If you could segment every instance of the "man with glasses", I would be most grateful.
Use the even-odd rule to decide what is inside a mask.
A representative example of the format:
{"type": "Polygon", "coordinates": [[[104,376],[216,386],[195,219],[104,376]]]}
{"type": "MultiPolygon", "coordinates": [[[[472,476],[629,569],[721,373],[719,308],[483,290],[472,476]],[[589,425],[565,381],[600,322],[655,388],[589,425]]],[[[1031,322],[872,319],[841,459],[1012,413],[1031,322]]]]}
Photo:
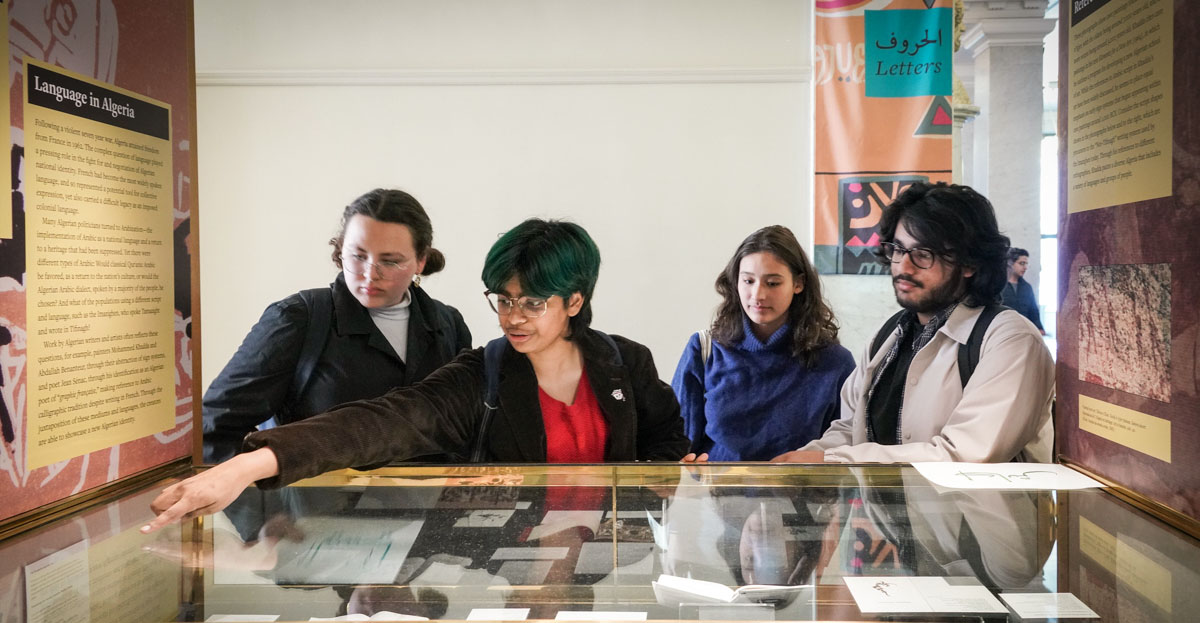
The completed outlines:
{"type": "Polygon", "coordinates": [[[967,343],[986,306],[996,304],[1005,282],[1008,239],[1000,233],[991,203],[968,186],[914,183],[883,212],[879,260],[890,267],[895,296],[903,310],[890,333],[875,340],[841,390],[842,414],[821,438],[774,460],[800,462],[889,462],[956,461],[970,462],[1051,461],[1053,434],[1051,414],[1054,386],[1054,363],[1035,326],[1015,311],[1004,309],[995,314],[983,335],[975,367],[965,385],[959,370],[960,346],[967,343]]]}

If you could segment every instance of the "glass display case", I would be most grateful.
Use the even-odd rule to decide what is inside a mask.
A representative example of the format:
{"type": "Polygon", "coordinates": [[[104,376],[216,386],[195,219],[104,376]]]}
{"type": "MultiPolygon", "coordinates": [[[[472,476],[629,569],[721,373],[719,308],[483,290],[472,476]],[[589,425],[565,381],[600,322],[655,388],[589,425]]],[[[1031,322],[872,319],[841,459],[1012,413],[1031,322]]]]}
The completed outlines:
{"type": "Polygon", "coordinates": [[[1192,621],[1200,610],[1200,543],[1126,504],[1104,489],[1056,490],[942,489],[907,466],[626,464],[583,466],[390,467],[368,472],[340,471],[275,491],[248,490],[227,510],[144,536],[137,529],[150,518],[149,503],[168,479],[0,543],[0,621],[306,621],[314,617],[356,616],[357,620],[467,619],[1016,621],[1021,620],[1192,621]]]}

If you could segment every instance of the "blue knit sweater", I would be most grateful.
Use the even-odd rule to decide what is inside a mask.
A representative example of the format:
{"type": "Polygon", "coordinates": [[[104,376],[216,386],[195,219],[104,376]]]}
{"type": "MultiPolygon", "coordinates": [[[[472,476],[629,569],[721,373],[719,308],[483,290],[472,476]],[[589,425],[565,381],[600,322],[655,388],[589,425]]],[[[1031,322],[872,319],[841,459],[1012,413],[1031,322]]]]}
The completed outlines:
{"type": "Polygon", "coordinates": [[[711,461],[767,460],[797,448],[820,436],[840,412],[840,388],[855,366],[853,355],[841,345],[830,345],[821,350],[816,365],[811,369],[791,354],[790,325],[784,325],[764,343],[752,333],[745,318],[744,336],[740,343],[728,347],[713,340],[709,361],[703,361],[698,333],[690,338],[675,372],[672,385],[680,404],[686,432],[692,441],[692,452],[708,452],[711,461]]]}

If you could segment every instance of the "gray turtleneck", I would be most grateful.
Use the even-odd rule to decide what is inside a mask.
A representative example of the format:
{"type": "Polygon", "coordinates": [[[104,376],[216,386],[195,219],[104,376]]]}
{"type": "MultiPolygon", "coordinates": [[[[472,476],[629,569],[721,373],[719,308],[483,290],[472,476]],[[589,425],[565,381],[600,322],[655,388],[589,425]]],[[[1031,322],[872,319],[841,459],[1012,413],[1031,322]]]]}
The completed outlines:
{"type": "Polygon", "coordinates": [[[404,299],[399,303],[390,307],[378,308],[368,310],[371,317],[375,324],[387,340],[402,361],[407,361],[407,331],[411,312],[410,308],[412,301],[411,291],[406,291],[404,299]]]}

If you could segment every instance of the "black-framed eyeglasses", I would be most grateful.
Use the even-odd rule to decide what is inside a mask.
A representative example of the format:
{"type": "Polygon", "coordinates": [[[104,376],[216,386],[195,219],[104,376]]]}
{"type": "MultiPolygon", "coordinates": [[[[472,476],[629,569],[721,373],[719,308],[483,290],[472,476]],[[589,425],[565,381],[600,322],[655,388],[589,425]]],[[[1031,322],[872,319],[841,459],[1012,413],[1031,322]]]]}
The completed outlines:
{"type": "Polygon", "coordinates": [[[884,242],[879,244],[884,256],[888,258],[891,263],[899,263],[905,254],[908,254],[911,261],[916,267],[923,269],[931,268],[938,256],[938,253],[928,248],[920,247],[909,249],[893,242],[884,242]]]}
{"type": "Polygon", "coordinates": [[[406,268],[409,263],[409,259],[401,260],[388,259],[372,262],[364,255],[342,253],[341,258],[343,268],[353,274],[369,278],[372,266],[377,272],[380,279],[390,279],[396,276],[406,268]]]}
{"type": "Polygon", "coordinates": [[[494,312],[502,316],[507,316],[515,309],[519,309],[523,316],[530,319],[535,319],[544,316],[547,310],[547,299],[535,297],[525,296],[514,299],[502,294],[486,291],[484,294],[494,312]]]}

